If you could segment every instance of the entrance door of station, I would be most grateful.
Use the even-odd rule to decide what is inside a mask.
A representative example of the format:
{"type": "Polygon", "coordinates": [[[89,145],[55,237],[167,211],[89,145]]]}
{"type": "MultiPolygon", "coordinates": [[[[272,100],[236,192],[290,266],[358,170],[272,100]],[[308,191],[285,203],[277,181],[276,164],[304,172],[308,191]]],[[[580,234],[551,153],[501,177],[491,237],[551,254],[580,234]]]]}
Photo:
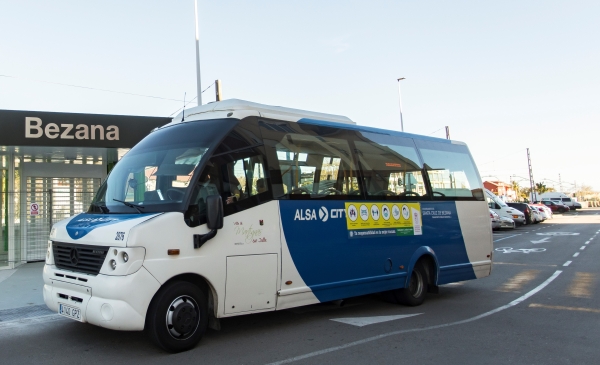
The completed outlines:
{"type": "Polygon", "coordinates": [[[25,223],[25,229],[22,235],[23,259],[28,262],[45,260],[50,232],[52,225],[68,217],[87,211],[105,175],[104,165],[82,165],[47,163],[25,163],[23,167],[23,178],[21,182],[21,222],[25,223]]]}
{"type": "Polygon", "coordinates": [[[27,177],[26,205],[27,209],[27,248],[26,253],[27,261],[36,261],[45,259],[50,231],[53,224],[71,216],[87,211],[101,182],[101,178],[68,178],[46,177],[27,177]]]}

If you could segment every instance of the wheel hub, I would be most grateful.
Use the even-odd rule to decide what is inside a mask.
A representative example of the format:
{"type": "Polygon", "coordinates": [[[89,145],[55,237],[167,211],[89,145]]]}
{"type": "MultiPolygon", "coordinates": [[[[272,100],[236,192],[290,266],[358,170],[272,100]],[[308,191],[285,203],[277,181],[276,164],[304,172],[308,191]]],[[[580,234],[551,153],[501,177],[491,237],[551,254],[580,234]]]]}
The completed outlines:
{"type": "Polygon", "coordinates": [[[419,271],[415,270],[411,276],[409,287],[409,290],[412,296],[416,298],[420,296],[421,295],[423,290],[422,279],[421,273],[419,271]]]}
{"type": "Polygon", "coordinates": [[[193,298],[186,296],[182,296],[177,298],[172,302],[167,311],[166,322],[169,332],[173,338],[181,340],[187,339],[193,335],[197,328],[199,323],[199,312],[198,307],[193,298]]]}

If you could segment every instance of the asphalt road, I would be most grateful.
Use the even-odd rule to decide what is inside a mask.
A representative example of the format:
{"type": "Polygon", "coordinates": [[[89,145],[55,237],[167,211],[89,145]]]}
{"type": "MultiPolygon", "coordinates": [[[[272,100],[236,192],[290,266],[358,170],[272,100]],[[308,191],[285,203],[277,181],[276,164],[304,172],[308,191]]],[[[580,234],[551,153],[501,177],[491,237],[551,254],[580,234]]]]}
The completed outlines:
{"type": "Polygon", "coordinates": [[[343,307],[333,304],[322,304],[277,312],[221,319],[222,331],[209,330],[199,345],[193,350],[179,354],[168,354],[153,346],[141,332],[116,332],[77,322],[54,315],[0,323],[0,364],[42,363],[47,364],[281,364],[390,364],[394,363],[451,364],[598,364],[600,352],[600,292],[598,259],[600,255],[600,209],[589,209],[556,217],[543,223],[494,234],[495,245],[493,274],[487,278],[441,286],[439,294],[429,294],[423,306],[409,308],[387,303],[377,295],[347,299],[343,307]]]}

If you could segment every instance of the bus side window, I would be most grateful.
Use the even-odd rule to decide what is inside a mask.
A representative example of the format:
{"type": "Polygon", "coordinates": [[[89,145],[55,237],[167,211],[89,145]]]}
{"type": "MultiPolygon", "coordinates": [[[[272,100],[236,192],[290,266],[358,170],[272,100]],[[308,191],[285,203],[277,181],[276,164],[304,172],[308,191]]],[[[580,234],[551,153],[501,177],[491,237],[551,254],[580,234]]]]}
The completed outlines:
{"type": "Polygon", "coordinates": [[[189,226],[194,227],[206,223],[206,201],[208,196],[215,195],[222,195],[222,186],[218,167],[211,162],[209,162],[204,168],[192,192],[192,196],[189,208],[185,215],[185,220],[189,226]]]}
{"type": "Polygon", "coordinates": [[[265,148],[270,179],[273,196],[278,199],[355,199],[361,197],[357,168],[352,154],[351,140],[355,138],[354,132],[332,127],[263,119],[259,121],[260,128],[265,148]]]}
{"type": "Polygon", "coordinates": [[[424,196],[427,192],[422,174],[422,166],[413,141],[409,138],[361,132],[361,135],[368,141],[356,141],[355,145],[363,177],[367,195],[379,199],[384,198],[388,200],[419,200],[419,197],[424,196]]]}
{"type": "Polygon", "coordinates": [[[227,202],[229,203],[245,199],[268,191],[263,160],[263,156],[257,155],[236,160],[227,164],[223,172],[224,190],[227,195],[227,202]]]}
{"type": "Polygon", "coordinates": [[[434,200],[485,200],[483,194],[482,186],[479,175],[466,146],[458,144],[444,143],[420,140],[417,140],[417,145],[424,161],[424,166],[430,182],[434,200]]]}
{"type": "Polygon", "coordinates": [[[329,196],[339,196],[359,194],[358,184],[356,171],[353,167],[353,163],[349,153],[350,149],[347,141],[296,134],[288,134],[275,146],[284,192],[289,198],[323,198],[329,196]]]}

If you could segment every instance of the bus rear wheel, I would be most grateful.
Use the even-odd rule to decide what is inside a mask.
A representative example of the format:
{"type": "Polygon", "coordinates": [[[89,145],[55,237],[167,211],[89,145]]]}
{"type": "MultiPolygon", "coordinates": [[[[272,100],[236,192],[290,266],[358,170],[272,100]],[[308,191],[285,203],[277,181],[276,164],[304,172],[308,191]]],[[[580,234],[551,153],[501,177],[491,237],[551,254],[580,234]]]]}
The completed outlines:
{"type": "Polygon", "coordinates": [[[205,332],[208,324],[208,312],[206,296],[197,286],[187,282],[174,282],[161,289],[154,298],[148,311],[146,325],[146,331],[152,340],[160,347],[169,352],[181,352],[191,349],[196,346],[205,332]]]}
{"type": "Polygon", "coordinates": [[[395,290],[392,293],[397,302],[409,306],[416,306],[420,305],[424,302],[428,289],[428,282],[427,271],[422,262],[418,262],[413,269],[409,281],[409,287],[395,290]]]}

